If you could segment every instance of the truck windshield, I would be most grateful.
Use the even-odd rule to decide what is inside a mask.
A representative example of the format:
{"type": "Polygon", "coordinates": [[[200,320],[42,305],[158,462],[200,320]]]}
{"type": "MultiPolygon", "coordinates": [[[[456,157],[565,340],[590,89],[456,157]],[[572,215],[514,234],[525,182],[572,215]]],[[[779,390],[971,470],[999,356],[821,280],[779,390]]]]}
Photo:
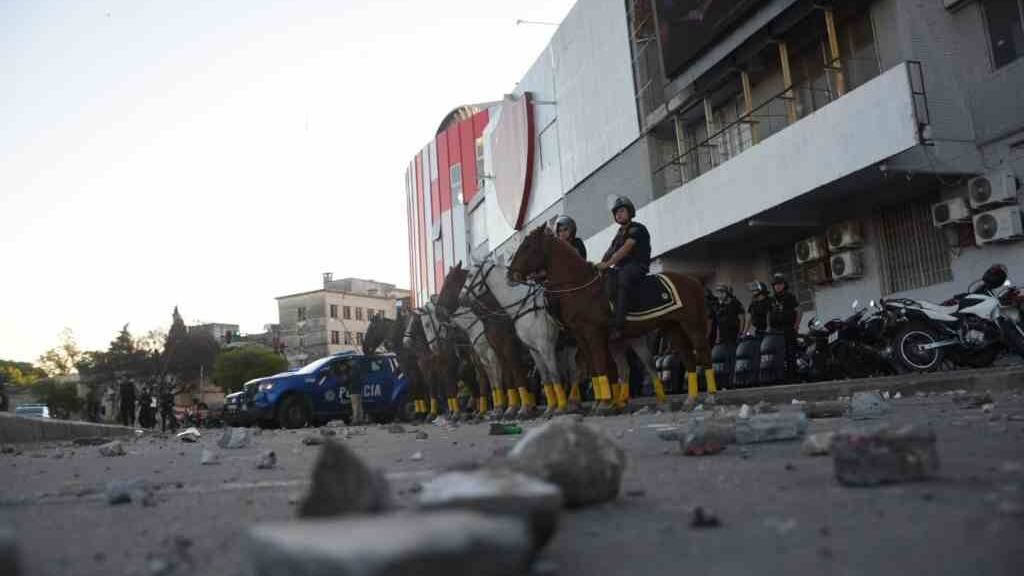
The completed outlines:
{"type": "Polygon", "coordinates": [[[333,359],[332,357],[326,357],[317,360],[306,365],[301,368],[296,372],[299,374],[311,374],[315,373],[333,359]]]}

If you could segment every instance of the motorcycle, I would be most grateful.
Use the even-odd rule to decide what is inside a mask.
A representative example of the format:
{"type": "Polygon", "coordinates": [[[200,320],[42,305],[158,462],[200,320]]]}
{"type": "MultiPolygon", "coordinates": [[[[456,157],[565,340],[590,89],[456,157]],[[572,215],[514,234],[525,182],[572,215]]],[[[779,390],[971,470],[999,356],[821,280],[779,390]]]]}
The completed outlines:
{"type": "Polygon", "coordinates": [[[1020,291],[1007,280],[1003,285],[990,290],[977,290],[957,295],[941,304],[906,298],[882,300],[883,309],[894,317],[896,328],[891,341],[896,360],[906,371],[927,372],[938,370],[946,360],[957,366],[979,368],[991,365],[1000,354],[1008,350],[1024,357],[1024,328],[1021,323],[1023,298],[1020,291]]]}
{"type": "Polygon", "coordinates": [[[891,324],[888,314],[872,300],[867,307],[859,307],[859,300],[852,303],[854,314],[844,319],[834,318],[824,323],[815,317],[808,322],[807,344],[798,366],[803,369],[805,378],[809,380],[834,380],[848,378],[860,378],[893,374],[897,371],[892,359],[892,351],[885,336],[891,324]]]}

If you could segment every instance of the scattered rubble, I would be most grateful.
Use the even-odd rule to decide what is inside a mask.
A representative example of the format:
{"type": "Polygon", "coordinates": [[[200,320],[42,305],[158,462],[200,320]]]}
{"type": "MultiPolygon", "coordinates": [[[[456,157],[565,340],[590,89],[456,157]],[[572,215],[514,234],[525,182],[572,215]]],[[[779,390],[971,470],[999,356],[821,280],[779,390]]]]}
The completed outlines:
{"type": "Polygon", "coordinates": [[[889,406],[878,391],[863,391],[859,392],[855,392],[850,403],[850,418],[856,420],[876,419],[883,416],[890,410],[889,406]]]}
{"type": "Polygon", "coordinates": [[[277,461],[276,453],[271,450],[267,451],[264,451],[260,456],[256,466],[257,469],[273,469],[276,467],[277,461]]]}
{"type": "Polygon", "coordinates": [[[100,445],[98,449],[100,454],[103,456],[108,457],[125,456],[126,451],[123,445],[120,441],[113,441],[106,444],[100,445]]]}
{"type": "Polygon", "coordinates": [[[839,417],[843,416],[850,408],[850,403],[842,401],[823,401],[819,402],[811,402],[804,405],[803,410],[805,414],[808,418],[815,419],[839,417]]]}
{"type": "Polygon", "coordinates": [[[406,433],[405,427],[398,423],[394,423],[387,427],[387,431],[392,434],[402,434],[406,433]]]}
{"type": "Polygon", "coordinates": [[[427,509],[466,509],[488,514],[495,514],[520,518],[529,526],[535,549],[541,549],[554,535],[563,501],[561,490],[552,484],[514,471],[498,469],[482,469],[473,471],[446,472],[423,485],[419,500],[420,506],[427,509]]]}
{"type": "Polygon", "coordinates": [[[378,512],[385,510],[390,507],[390,493],[388,483],[383,474],[367,467],[358,456],[342,444],[329,439],[320,450],[312,475],[312,483],[309,491],[302,502],[298,513],[300,517],[326,517],[378,512]]]}
{"type": "Polygon", "coordinates": [[[219,454],[212,450],[205,448],[202,450],[200,464],[203,465],[214,465],[220,463],[220,459],[219,454]]]}
{"type": "Polygon", "coordinates": [[[702,507],[698,506],[693,511],[691,517],[690,526],[694,528],[708,528],[719,527],[721,523],[718,517],[712,512],[702,507]]]}
{"type": "Polygon", "coordinates": [[[259,525],[249,530],[245,547],[252,575],[263,576],[295,573],[298,566],[303,574],[326,574],[372,576],[411,574],[458,576],[499,576],[525,574],[532,556],[531,538],[526,527],[521,521],[499,516],[486,516],[466,511],[440,511],[413,515],[394,515],[323,522],[297,522],[259,525]]]}
{"type": "Polygon", "coordinates": [[[659,427],[657,434],[661,440],[672,442],[677,442],[683,440],[685,437],[685,432],[679,427],[670,426],[668,427],[659,427]]]}
{"type": "Polygon", "coordinates": [[[189,427],[176,435],[176,437],[182,441],[187,442],[197,442],[201,436],[201,435],[198,429],[194,427],[189,427]]]}
{"type": "Polygon", "coordinates": [[[318,435],[311,435],[305,436],[302,440],[302,445],[313,446],[317,446],[325,444],[325,437],[318,435]]]}
{"type": "Polygon", "coordinates": [[[773,414],[758,414],[748,419],[736,421],[735,432],[736,443],[747,444],[795,439],[803,435],[806,430],[808,423],[806,415],[802,412],[782,412],[773,414]]]}
{"type": "Polygon", "coordinates": [[[520,469],[560,486],[568,506],[579,506],[614,499],[618,494],[626,461],[625,451],[594,426],[567,419],[555,419],[528,431],[509,452],[509,459],[520,469]]]}
{"type": "Polygon", "coordinates": [[[416,440],[426,440],[430,437],[429,436],[427,432],[421,430],[416,432],[415,437],[416,440]]]}
{"type": "Polygon", "coordinates": [[[994,402],[992,396],[986,392],[987,393],[973,394],[959,394],[953,397],[953,402],[959,405],[963,408],[980,408],[987,404],[991,404],[994,402]]]}
{"type": "Polygon", "coordinates": [[[151,506],[155,505],[155,498],[153,494],[152,487],[143,479],[136,479],[134,480],[114,480],[109,483],[106,490],[107,501],[111,505],[127,503],[134,501],[145,506],[151,506]]]}
{"type": "Polygon", "coordinates": [[[223,449],[238,449],[246,447],[250,444],[252,436],[250,428],[233,427],[225,430],[218,442],[218,446],[223,449]]]}
{"type": "Polygon", "coordinates": [[[728,444],[735,443],[736,439],[735,432],[735,423],[730,419],[706,418],[696,418],[690,421],[687,432],[679,443],[685,455],[695,456],[712,455],[722,452],[728,444]]]}
{"type": "Polygon", "coordinates": [[[803,454],[810,456],[821,456],[828,455],[830,452],[835,433],[833,432],[823,432],[821,433],[811,434],[806,437],[802,447],[803,454]]]}
{"type": "Polygon", "coordinates": [[[866,431],[842,431],[835,435],[832,445],[835,473],[838,480],[845,485],[867,486],[889,483],[924,480],[936,474],[939,468],[939,463],[934,432],[909,425],[898,428],[884,427],[866,431]]]}
{"type": "Polygon", "coordinates": [[[72,444],[76,446],[96,446],[111,443],[112,439],[105,437],[84,437],[82,438],[76,438],[72,440],[72,444]]]}
{"type": "Polygon", "coordinates": [[[324,437],[333,437],[337,436],[337,431],[334,429],[325,427],[319,428],[319,434],[324,437]]]}

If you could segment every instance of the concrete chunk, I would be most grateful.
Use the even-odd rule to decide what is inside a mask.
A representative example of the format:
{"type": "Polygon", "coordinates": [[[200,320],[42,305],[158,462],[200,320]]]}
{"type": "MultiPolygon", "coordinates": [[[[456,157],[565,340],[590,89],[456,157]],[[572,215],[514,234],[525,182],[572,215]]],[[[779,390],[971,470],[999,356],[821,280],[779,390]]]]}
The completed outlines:
{"type": "Polygon", "coordinates": [[[923,480],[935,475],[940,467],[934,434],[931,430],[909,425],[899,428],[883,427],[865,431],[842,431],[834,437],[832,447],[835,475],[840,482],[847,485],[868,486],[880,484],[923,480]]]}
{"type": "Polygon", "coordinates": [[[251,430],[248,428],[234,427],[236,428],[227,428],[218,441],[218,446],[223,449],[238,449],[243,448],[249,445],[251,441],[251,430]]]}
{"type": "Polygon", "coordinates": [[[855,392],[850,403],[850,418],[856,420],[863,420],[879,418],[888,413],[890,407],[878,391],[866,391],[862,392],[855,392]]]}
{"type": "Polygon", "coordinates": [[[356,454],[344,445],[332,440],[327,440],[321,449],[313,471],[310,490],[300,506],[299,515],[303,517],[325,517],[377,512],[387,509],[390,504],[390,492],[386,478],[378,471],[369,469],[356,454]]]}
{"type": "Polygon", "coordinates": [[[530,537],[524,522],[501,516],[489,517],[466,511],[413,514],[258,525],[248,531],[246,546],[252,576],[291,574],[309,576],[396,576],[410,574],[425,576],[503,576],[525,573],[532,555],[530,537]]]}

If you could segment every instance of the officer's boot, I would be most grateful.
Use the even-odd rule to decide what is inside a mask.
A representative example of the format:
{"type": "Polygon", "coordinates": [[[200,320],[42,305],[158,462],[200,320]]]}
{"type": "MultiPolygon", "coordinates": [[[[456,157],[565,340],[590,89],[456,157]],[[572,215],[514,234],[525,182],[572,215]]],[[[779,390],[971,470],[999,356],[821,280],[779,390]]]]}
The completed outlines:
{"type": "Polygon", "coordinates": [[[350,421],[351,425],[361,425],[365,423],[365,417],[363,412],[362,395],[358,394],[352,394],[350,397],[352,413],[351,419],[350,421]]]}

